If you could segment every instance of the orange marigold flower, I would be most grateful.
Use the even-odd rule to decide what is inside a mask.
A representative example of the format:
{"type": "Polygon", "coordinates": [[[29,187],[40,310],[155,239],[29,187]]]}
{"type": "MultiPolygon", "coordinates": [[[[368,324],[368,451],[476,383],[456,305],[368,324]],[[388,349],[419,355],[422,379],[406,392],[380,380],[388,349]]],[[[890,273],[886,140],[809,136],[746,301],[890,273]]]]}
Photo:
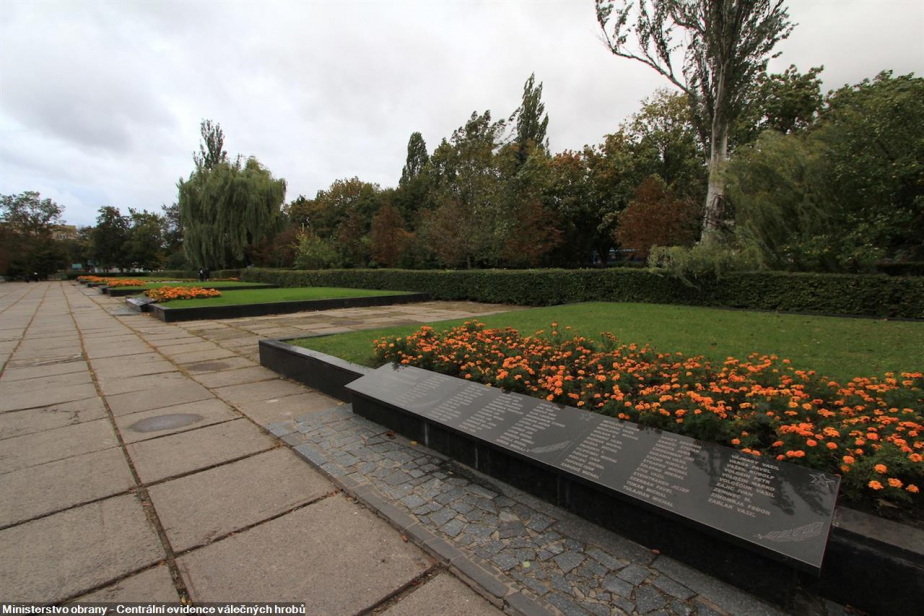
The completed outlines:
{"type": "Polygon", "coordinates": [[[878,464],[874,466],[874,470],[878,473],[883,474],[887,472],[888,470],[887,466],[883,464],[878,464]]]}
{"type": "Polygon", "coordinates": [[[868,483],[868,487],[874,490],[879,490],[883,489],[883,485],[878,481],[874,480],[868,483]]]}
{"type": "Polygon", "coordinates": [[[888,481],[890,487],[896,488],[900,488],[904,485],[903,484],[899,479],[895,478],[889,478],[888,481]]]}
{"type": "Polygon", "coordinates": [[[806,444],[810,447],[814,447],[818,444],[817,441],[816,441],[812,439],[807,439],[806,444]]]}
{"type": "Polygon", "coordinates": [[[906,488],[906,490],[910,492],[915,494],[919,492],[919,490],[917,486],[913,484],[909,484],[906,488]]]}
{"type": "Polygon", "coordinates": [[[827,445],[826,445],[829,450],[834,450],[838,447],[836,443],[832,442],[828,442],[827,445]]]}

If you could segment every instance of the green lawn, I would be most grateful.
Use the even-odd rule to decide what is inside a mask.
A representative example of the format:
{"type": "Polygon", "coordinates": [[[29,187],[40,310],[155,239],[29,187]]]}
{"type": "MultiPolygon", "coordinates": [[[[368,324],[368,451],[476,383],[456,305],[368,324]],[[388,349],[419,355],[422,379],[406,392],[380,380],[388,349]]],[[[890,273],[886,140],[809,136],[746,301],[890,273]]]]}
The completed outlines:
{"type": "Polygon", "coordinates": [[[322,287],[308,287],[306,288],[289,288],[242,290],[226,294],[221,297],[189,300],[178,300],[160,304],[166,309],[179,309],[195,307],[218,306],[316,300],[342,298],[393,295],[402,295],[408,293],[399,291],[322,287]]]}
{"type": "MultiPolygon", "coordinates": [[[[557,322],[561,331],[566,327],[594,339],[600,332],[611,331],[624,342],[647,343],[659,351],[679,351],[689,355],[698,354],[716,360],[723,360],[729,356],[743,358],[751,353],[774,354],[790,359],[796,367],[815,370],[821,374],[843,381],[853,377],[879,375],[887,371],[919,371],[924,369],[924,322],[907,322],[794,315],[666,305],[619,303],[587,303],[534,309],[493,315],[476,319],[491,327],[511,326],[526,334],[549,328],[550,323],[557,322]]],[[[386,335],[405,335],[417,330],[418,326],[402,326],[299,340],[300,345],[365,365],[373,365],[371,340],[386,335]]],[[[438,330],[465,322],[458,320],[433,324],[438,330]]]]}

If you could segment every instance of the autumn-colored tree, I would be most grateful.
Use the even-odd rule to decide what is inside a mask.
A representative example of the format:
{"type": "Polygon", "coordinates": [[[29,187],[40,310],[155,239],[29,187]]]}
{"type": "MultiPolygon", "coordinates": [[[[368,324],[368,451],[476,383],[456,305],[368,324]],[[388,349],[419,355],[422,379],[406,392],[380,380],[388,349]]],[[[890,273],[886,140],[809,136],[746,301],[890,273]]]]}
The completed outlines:
{"type": "Polygon", "coordinates": [[[503,252],[503,259],[512,266],[534,267],[539,265],[542,258],[562,242],[562,234],[557,225],[557,221],[543,205],[538,198],[534,198],[516,203],[513,215],[517,225],[508,235],[503,252]]]}
{"type": "Polygon", "coordinates": [[[637,188],[633,199],[628,206],[618,217],[618,226],[613,237],[622,247],[634,250],[634,257],[646,260],[653,246],[689,246],[694,243],[699,233],[698,220],[701,215],[695,202],[688,198],[680,197],[673,193],[659,176],[649,176],[637,188]]]}
{"type": "Polygon", "coordinates": [[[366,234],[366,224],[361,213],[353,208],[338,227],[336,234],[336,242],[337,248],[344,265],[348,267],[365,267],[368,263],[368,238],[366,234]]]}
{"type": "Polygon", "coordinates": [[[394,267],[399,263],[406,249],[411,235],[405,230],[401,213],[390,203],[385,203],[373,219],[369,237],[371,255],[375,262],[386,267],[394,267]]]}

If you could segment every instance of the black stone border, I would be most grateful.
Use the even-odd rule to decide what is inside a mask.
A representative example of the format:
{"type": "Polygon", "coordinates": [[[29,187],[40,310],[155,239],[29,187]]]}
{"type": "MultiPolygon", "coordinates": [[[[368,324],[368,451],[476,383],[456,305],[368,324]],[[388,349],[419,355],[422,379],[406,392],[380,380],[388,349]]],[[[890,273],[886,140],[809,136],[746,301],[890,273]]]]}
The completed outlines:
{"type": "Polygon", "coordinates": [[[148,312],[160,320],[169,323],[182,321],[224,319],[261,316],[311,311],[320,311],[345,308],[384,306],[429,301],[429,295],[418,293],[408,294],[342,298],[251,304],[205,307],[179,308],[165,308],[157,304],[150,304],[148,312]]]}
{"type": "MultiPolygon", "coordinates": [[[[146,290],[138,287],[122,287],[112,288],[108,286],[97,287],[100,293],[108,295],[112,297],[123,297],[142,293],[146,290]]],[[[216,289],[222,292],[237,290],[249,290],[279,288],[275,285],[261,284],[246,285],[230,287],[222,287],[210,286],[207,282],[197,286],[208,289],[216,289]]]]}
{"type": "MultiPolygon", "coordinates": [[[[801,574],[798,579],[802,587],[842,604],[848,604],[872,613],[916,613],[920,607],[920,599],[924,594],[924,531],[840,506],[836,510],[820,578],[801,574]]],[[[288,344],[283,340],[263,339],[259,343],[261,365],[346,402],[353,402],[355,412],[361,412],[344,386],[373,370],[329,355],[288,344]]],[[[546,498],[559,496],[543,492],[550,487],[539,484],[528,485],[535,477],[519,458],[513,458],[514,469],[500,467],[504,475],[512,475],[514,480],[507,483],[546,498]],[[517,481],[517,473],[526,473],[524,481],[517,481]]],[[[472,446],[463,444],[460,452],[456,438],[448,439],[443,448],[430,426],[430,447],[471,466],[472,446]]],[[[579,494],[570,494],[571,498],[580,503],[587,494],[578,487],[579,494]]],[[[680,539],[686,539],[687,527],[667,531],[684,533],[680,539]]],[[[412,426],[388,426],[401,433],[412,426]]],[[[655,534],[651,546],[660,543],[661,535],[655,534]]],[[[703,546],[706,551],[713,550],[714,541],[703,546]]],[[[736,560],[723,565],[735,567],[739,564],[736,560]]],[[[613,528],[615,532],[622,534],[621,528],[613,528]]],[[[377,417],[366,417],[376,422],[377,417]]],[[[602,520],[590,519],[598,524],[602,520]]],[[[489,469],[486,474],[495,474],[489,469]]]]}

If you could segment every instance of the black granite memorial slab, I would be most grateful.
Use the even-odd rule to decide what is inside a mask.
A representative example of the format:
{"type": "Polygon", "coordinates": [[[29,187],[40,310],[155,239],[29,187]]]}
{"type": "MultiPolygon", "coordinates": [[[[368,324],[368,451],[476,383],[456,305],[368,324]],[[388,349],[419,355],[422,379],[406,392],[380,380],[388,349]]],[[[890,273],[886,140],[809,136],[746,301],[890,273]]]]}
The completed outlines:
{"type": "MultiPolygon", "coordinates": [[[[444,443],[454,442],[442,432],[447,431],[470,440],[472,453],[464,461],[489,473],[488,466],[508,465],[516,458],[546,472],[551,471],[566,482],[557,487],[559,493],[573,481],[714,535],[793,568],[817,574],[821,568],[833,514],[839,482],[839,477],[777,461],[758,458],[721,446],[560,405],[412,367],[385,366],[347,385],[353,396],[355,410],[429,445],[431,430],[444,443]]],[[[456,441],[451,446],[457,450],[462,446],[456,441]]]]}

